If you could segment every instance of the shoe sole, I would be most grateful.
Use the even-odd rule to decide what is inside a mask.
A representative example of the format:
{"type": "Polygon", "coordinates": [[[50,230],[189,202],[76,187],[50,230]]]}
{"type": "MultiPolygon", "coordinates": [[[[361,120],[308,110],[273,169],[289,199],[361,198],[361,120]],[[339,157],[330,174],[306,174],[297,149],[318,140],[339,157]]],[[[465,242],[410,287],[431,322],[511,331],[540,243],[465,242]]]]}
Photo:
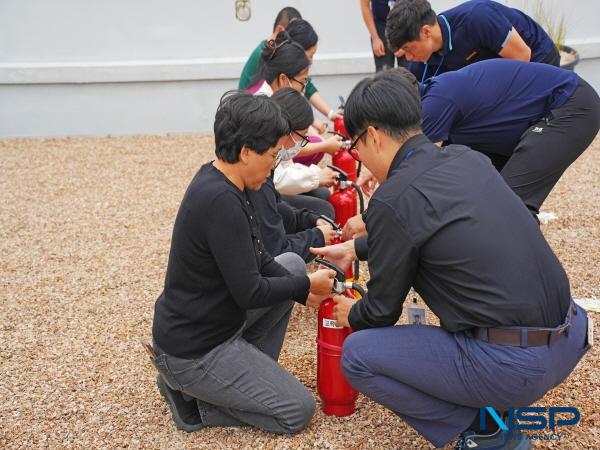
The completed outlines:
{"type": "Polygon", "coordinates": [[[177,429],[187,432],[192,432],[197,431],[204,428],[204,424],[191,425],[183,421],[179,415],[176,408],[173,406],[175,402],[169,390],[167,389],[166,384],[159,375],[157,379],[156,383],[160,393],[166,400],[172,415],[172,417],[177,429]]]}

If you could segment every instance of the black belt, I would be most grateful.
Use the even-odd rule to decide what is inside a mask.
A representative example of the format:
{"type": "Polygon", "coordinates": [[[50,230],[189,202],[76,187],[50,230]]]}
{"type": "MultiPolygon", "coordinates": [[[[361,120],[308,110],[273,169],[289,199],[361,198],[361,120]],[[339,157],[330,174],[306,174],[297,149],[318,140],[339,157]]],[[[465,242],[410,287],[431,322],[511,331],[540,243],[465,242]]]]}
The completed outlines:
{"type": "Polygon", "coordinates": [[[563,324],[555,328],[523,327],[506,327],[484,328],[473,328],[471,331],[475,339],[482,340],[494,344],[524,347],[531,347],[548,345],[564,336],[568,335],[568,331],[571,326],[571,316],[577,313],[572,301],[563,324]]]}

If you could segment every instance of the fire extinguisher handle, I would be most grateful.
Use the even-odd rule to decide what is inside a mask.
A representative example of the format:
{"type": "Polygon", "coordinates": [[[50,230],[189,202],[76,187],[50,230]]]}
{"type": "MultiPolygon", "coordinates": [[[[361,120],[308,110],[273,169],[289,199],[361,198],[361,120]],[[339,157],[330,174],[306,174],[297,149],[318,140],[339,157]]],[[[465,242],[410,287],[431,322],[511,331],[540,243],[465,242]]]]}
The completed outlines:
{"type": "Polygon", "coordinates": [[[335,166],[331,165],[327,165],[327,167],[336,172],[339,174],[338,180],[341,181],[347,181],[348,179],[348,174],[339,168],[335,166]]]}
{"type": "Polygon", "coordinates": [[[327,133],[341,137],[342,139],[346,139],[346,136],[341,133],[336,131],[330,131],[332,130],[328,131],[327,132],[327,133]]]}
{"type": "Polygon", "coordinates": [[[321,258],[315,258],[315,262],[316,262],[335,271],[336,271],[336,279],[341,282],[345,282],[345,272],[341,270],[338,266],[328,261],[321,258]]]}
{"type": "Polygon", "coordinates": [[[332,226],[334,230],[338,231],[342,231],[340,227],[334,220],[327,216],[323,214],[318,217],[321,219],[322,219],[327,222],[332,226]]]}

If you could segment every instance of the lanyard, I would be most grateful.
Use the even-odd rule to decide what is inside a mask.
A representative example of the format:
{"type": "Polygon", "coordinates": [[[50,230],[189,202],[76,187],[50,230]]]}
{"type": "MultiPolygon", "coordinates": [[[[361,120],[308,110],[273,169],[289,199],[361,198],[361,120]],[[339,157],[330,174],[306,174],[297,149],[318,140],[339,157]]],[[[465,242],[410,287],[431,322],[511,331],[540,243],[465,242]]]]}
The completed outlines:
{"type": "MultiPolygon", "coordinates": [[[[445,57],[445,55],[443,55],[441,60],[435,72],[432,76],[431,78],[436,77],[440,69],[443,64],[445,57]]],[[[428,69],[428,63],[425,63],[424,71],[422,76],[421,83],[421,84],[424,83],[428,69]]]]}
{"type": "MultiPolygon", "coordinates": [[[[451,52],[453,49],[452,37],[450,24],[447,19],[444,15],[437,16],[442,19],[446,26],[448,33],[448,48],[451,52]]],[[[432,77],[432,78],[436,76],[444,62],[445,54],[444,54],[435,72],[432,77]]],[[[424,71],[422,76],[421,83],[425,81],[428,69],[428,63],[429,62],[425,63],[424,71]]]]}
{"type": "Polygon", "coordinates": [[[406,160],[414,153],[414,149],[410,149],[405,155],[402,159],[401,162],[405,161],[406,160]]]}

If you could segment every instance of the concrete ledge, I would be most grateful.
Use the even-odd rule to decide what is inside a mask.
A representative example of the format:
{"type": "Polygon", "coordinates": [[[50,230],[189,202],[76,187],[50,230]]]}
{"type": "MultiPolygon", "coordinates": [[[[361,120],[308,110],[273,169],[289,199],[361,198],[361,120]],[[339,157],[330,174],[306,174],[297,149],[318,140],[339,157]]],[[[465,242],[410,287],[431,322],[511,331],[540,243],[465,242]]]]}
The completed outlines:
{"type": "MultiPolygon", "coordinates": [[[[207,58],[183,59],[146,60],[71,62],[32,63],[28,62],[0,63],[0,84],[17,85],[24,84],[103,83],[216,80],[234,80],[238,78],[247,57],[231,57],[229,58],[207,58]]],[[[371,73],[373,69],[373,58],[370,52],[346,53],[323,54],[316,57],[311,72],[312,76],[371,73]]],[[[567,44],[577,49],[582,60],[600,58],[600,37],[566,41],[567,44]]]]}
{"type": "MultiPolygon", "coordinates": [[[[238,79],[246,59],[241,57],[233,58],[208,58],[186,59],[114,61],[92,62],[23,63],[0,63],[0,84],[42,84],[87,83],[143,82],[164,81],[217,80],[238,79]]],[[[364,73],[372,70],[373,61],[371,53],[344,53],[324,55],[316,59],[310,74],[317,75],[327,75],[364,73]]]]}

